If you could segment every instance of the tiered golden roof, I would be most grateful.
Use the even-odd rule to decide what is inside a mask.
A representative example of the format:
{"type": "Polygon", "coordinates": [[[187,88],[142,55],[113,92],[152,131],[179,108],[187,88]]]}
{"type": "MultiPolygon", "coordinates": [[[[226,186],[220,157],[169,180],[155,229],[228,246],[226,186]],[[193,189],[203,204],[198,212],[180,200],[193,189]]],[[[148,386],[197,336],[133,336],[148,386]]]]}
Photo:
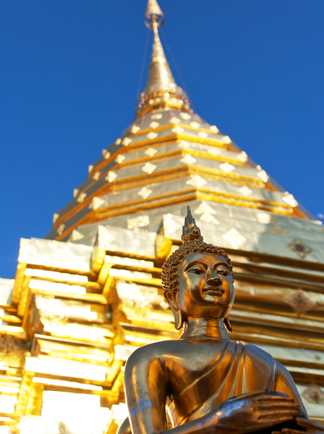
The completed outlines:
{"type": "Polygon", "coordinates": [[[206,241],[226,248],[233,260],[237,291],[237,301],[231,317],[235,339],[258,344],[287,366],[293,375],[311,416],[323,422],[324,370],[324,287],[323,228],[300,208],[293,196],[277,187],[262,168],[256,165],[225,135],[192,112],[184,93],[175,83],[158,35],[163,14],[156,0],[149,0],[145,21],[153,31],[153,53],[147,86],[142,96],[135,121],[120,139],[103,152],[103,159],[89,167],[89,178],[74,193],[74,201],[54,217],[53,240],[21,240],[16,279],[0,279],[0,434],[45,434],[49,433],[98,434],[113,434],[126,413],[123,401],[123,369],[126,358],[138,347],[147,343],[175,336],[172,318],[161,292],[161,264],[180,242],[185,205],[190,204],[206,241]]]}
{"type": "MultiPolygon", "coordinates": [[[[51,236],[60,240],[77,239],[80,228],[108,220],[115,224],[125,226],[130,215],[135,215],[144,210],[150,215],[156,208],[160,214],[167,211],[167,207],[173,207],[175,213],[179,213],[179,204],[195,201],[211,202],[269,212],[273,215],[279,215],[309,219],[306,213],[300,208],[292,195],[281,190],[261,167],[251,162],[246,153],[238,148],[227,135],[222,134],[215,125],[210,125],[191,110],[190,103],[183,90],[176,84],[160,40],[159,29],[165,16],[156,0],[152,0],[148,4],[145,16],[146,22],[153,32],[153,46],[147,84],[141,96],[135,121],[113,145],[103,151],[103,158],[89,167],[89,177],[84,184],[74,190],[74,200],[64,209],[54,216],[54,229],[51,236]],[[126,217],[117,222],[116,217],[126,217]]],[[[149,230],[157,230],[151,224],[149,230]]]]}

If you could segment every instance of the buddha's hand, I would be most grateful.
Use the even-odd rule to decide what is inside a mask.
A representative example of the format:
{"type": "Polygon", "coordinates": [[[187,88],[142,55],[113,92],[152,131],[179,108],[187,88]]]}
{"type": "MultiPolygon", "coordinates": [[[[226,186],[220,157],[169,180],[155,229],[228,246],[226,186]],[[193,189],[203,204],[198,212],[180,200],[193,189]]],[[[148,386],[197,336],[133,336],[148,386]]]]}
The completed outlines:
{"type": "Polygon", "coordinates": [[[280,431],[275,431],[271,434],[299,434],[303,433],[314,434],[324,434],[324,426],[321,425],[304,418],[301,418],[297,417],[296,420],[297,424],[300,426],[300,430],[298,429],[283,429],[279,432],[280,431]]]}
{"type": "Polygon", "coordinates": [[[294,419],[299,413],[299,408],[295,401],[284,394],[274,392],[269,393],[261,393],[249,395],[244,395],[236,398],[232,398],[224,402],[218,410],[217,415],[219,421],[215,423],[215,427],[220,428],[218,432],[222,432],[221,428],[232,433],[241,434],[256,431],[280,424],[294,419]]]}

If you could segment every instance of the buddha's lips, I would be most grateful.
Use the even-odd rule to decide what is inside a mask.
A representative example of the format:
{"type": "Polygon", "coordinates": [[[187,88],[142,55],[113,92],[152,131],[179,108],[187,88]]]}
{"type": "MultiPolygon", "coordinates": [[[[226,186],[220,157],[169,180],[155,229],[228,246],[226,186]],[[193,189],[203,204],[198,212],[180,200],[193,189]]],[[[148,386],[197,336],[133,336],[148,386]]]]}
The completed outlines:
{"type": "Polygon", "coordinates": [[[206,287],[205,289],[204,287],[203,293],[206,294],[216,296],[222,296],[224,294],[224,290],[220,288],[214,287],[206,287]]]}

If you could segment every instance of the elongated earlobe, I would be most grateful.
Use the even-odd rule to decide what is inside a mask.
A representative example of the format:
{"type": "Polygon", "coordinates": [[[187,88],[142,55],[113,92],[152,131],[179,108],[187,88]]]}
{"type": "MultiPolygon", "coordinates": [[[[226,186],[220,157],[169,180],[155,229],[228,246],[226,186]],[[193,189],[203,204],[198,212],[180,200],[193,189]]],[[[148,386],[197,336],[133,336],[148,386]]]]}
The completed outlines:
{"type": "Polygon", "coordinates": [[[180,330],[183,326],[183,318],[181,310],[175,310],[173,311],[175,320],[175,326],[176,330],[180,330]]]}
{"type": "Polygon", "coordinates": [[[184,322],[182,311],[178,309],[178,307],[176,299],[177,295],[173,293],[165,293],[165,296],[168,302],[172,312],[174,316],[176,330],[180,330],[183,326],[184,322]]]}
{"type": "Polygon", "coordinates": [[[225,326],[229,332],[232,332],[232,326],[230,321],[228,317],[226,317],[225,316],[224,321],[225,326]]]}

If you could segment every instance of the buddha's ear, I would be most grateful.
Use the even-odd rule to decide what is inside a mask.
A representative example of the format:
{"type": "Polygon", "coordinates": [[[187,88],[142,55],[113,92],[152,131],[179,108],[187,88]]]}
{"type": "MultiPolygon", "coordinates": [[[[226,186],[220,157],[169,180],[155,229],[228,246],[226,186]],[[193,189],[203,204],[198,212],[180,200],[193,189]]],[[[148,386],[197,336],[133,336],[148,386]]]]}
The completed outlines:
{"type": "Polygon", "coordinates": [[[175,322],[175,326],[176,330],[180,330],[183,326],[183,324],[184,322],[182,313],[180,309],[175,310],[177,311],[173,311],[175,322]]]}
{"type": "Polygon", "coordinates": [[[167,292],[166,291],[165,296],[168,302],[174,316],[175,322],[175,327],[178,331],[179,330],[183,327],[183,316],[181,311],[178,306],[177,298],[178,292],[167,292]]]}
{"type": "Polygon", "coordinates": [[[225,316],[224,321],[225,326],[230,333],[232,332],[232,326],[230,321],[228,317],[226,317],[225,316]]]}

